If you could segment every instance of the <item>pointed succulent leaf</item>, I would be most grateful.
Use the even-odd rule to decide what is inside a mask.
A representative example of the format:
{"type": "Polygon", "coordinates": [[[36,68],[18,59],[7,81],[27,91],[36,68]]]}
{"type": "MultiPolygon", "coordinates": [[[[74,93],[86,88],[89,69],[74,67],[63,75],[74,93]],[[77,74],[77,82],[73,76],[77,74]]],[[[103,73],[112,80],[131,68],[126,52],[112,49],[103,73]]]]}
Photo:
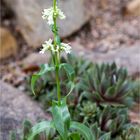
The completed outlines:
{"type": "Polygon", "coordinates": [[[115,119],[113,119],[115,120],[112,119],[108,120],[107,124],[106,124],[110,132],[112,132],[116,130],[117,128],[117,123],[115,119]]]}
{"type": "Polygon", "coordinates": [[[109,87],[106,92],[105,95],[106,97],[111,99],[112,98],[114,97],[115,91],[115,86],[111,86],[113,87],[109,87]]]}
{"type": "Polygon", "coordinates": [[[97,123],[98,122],[94,123],[95,124],[91,125],[91,129],[95,137],[95,139],[99,139],[100,135],[101,135],[101,131],[97,123]]]}
{"type": "Polygon", "coordinates": [[[99,140],[111,140],[111,133],[109,132],[110,133],[106,133],[99,138],[99,140]]]}
{"type": "Polygon", "coordinates": [[[116,121],[116,123],[118,127],[117,128],[118,130],[122,128],[126,120],[126,118],[124,114],[119,114],[121,115],[117,116],[116,121]]]}
{"type": "Polygon", "coordinates": [[[111,66],[111,69],[116,69],[117,67],[115,62],[113,62],[111,66]]]}
{"type": "Polygon", "coordinates": [[[85,73],[85,71],[91,64],[91,62],[87,61],[85,61],[85,64],[84,62],[81,66],[80,64],[79,75],[83,73],[84,71],[85,73]]]}
{"type": "Polygon", "coordinates": [[[92,94],[94,100],[99,101],[103,101],[103,100],[101,96],[98,92],[93,92],[93,96],[92,94]]]}

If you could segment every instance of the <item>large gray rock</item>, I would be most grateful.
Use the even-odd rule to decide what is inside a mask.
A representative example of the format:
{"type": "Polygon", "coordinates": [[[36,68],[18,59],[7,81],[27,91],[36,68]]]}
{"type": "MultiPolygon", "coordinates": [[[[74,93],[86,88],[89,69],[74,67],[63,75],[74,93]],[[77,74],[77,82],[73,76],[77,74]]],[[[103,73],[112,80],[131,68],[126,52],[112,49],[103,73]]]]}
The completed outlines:
{"type": "Polygon", "coordinates": [[[27,96],[23,93],[7,84],[1,81],[0,82],[0,129],[0,140],[9,140],[9,134],[11,130],[15,131],[18,133],[22,126],[22,123],[25,119],[30,120],[34,123],[39,119],[48,119],[48,116],[44,113],[40,107],[27,96]]]}
{"type": "MultiPolygon", "coordinates": [[[[95,63],[110,63],[114,62],[116,63],[118,67],[123,67],[127,69],[128,70],[128,74],[132,76],[132,75],[139,74],[140,72],[140,42],[137,42],[137,43],[133,45],[130,47],[121,47],[117,49],[108,51],[107,53],[93,51],[93,52],[90,51],[85,49],[85,48],[81,46],[82,47],[74,47],[76,52],[78,52],[75,54],[78,54],[83,57],[90,60],[95,63]]],[[[79,46],[77,45],[75,44],[75,46],[79,46]]]]}
{"type": "MultiPolygon", "coordinates": [[[[15,13],[17,17],[18,23],[21,31],[28,44],[32,46],[37,46],[41,44],[50,37],[52,36],[52,32],[51,34],[48,24],[47,26],[47,22],[42,19],[41,14],[44,8],[47,8],[51,6],[52,4],[52,0],[5,0],[9,6],[10,7],[12,8],[15,13]]],[[[66,16],[66,20],[61,20],[61,22],[59,22],[60,32],[61,37],[65,37],[68,36],[73,33],[77,30],[84,24],[88,21],[89,17],[89,13],[86,12],[90,10],[87,10],[85,4],[88,1],[82,0],[58,0],[59,4],[60,7],[65,14],[66,16]]]]}

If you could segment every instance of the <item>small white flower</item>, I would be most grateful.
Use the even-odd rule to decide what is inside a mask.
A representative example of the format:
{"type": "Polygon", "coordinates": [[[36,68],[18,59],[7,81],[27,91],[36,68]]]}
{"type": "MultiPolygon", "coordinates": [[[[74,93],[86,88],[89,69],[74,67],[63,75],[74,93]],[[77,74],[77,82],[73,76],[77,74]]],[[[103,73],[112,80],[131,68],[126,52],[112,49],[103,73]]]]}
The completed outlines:
{"type": "Polygon", "coordinates": [[[48,9],[44,9],[44,11],[42,13],[42,17],[43,19],[47,19],[48,20],[48,24],[51,25],[54,23],[53,20],[53,8],[52,7],[48,9]]]}
{"type": "Polygon", "coordinates": [[[43,47],[41,51],[39,52],[43,54],[48,50],[52,50],[53,46],[52,41],[53,43],[52,39],[49,39],[47,42],[46,40],[44,44],[42,44],[43,47]]]}
{"type": "Polygon", "coordinates": [[[71,46],[70,45],[65,43],[61,43],[61,50],[65,51],[67,54],[71,53],[71,46]]]}
{"type": "MultiPolygon", "coordinates": [[[[54,23],[53,18],[54,11],[52,6],[51,8],[47,9],[44,9],[43,13],[42,11],[42,18],[48,20],[48,24],[51,25],[55,24],[54,23]]],[[[65,17],[64,13],[58,8],[56,6],[56,10],[55,13],[56,17],[59,17],[60,19],[64,19],[65,17]]]]}
{"type": "Polygon", "coordinates": [[[59,9],[57,7],[59,18],[61,19],[65,19],[66,17],[63,12],[59,9]]]}

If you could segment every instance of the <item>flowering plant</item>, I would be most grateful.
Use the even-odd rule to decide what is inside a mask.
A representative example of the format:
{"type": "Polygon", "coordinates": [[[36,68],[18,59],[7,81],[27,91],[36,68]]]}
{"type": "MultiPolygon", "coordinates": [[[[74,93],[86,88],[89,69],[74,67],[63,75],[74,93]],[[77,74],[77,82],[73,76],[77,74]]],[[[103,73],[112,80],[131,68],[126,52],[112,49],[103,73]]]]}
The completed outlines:
{"type": "Polygon", "coordinates": [[[58,18],[62,19],[66,18],[63,12],[58,8],[56,0],[53,0],[53,7],[44,10],[42,14],[43,19],[47,20],[47,22],[50,26],[52,30],[54,36],[54,40],[50,39],[43,44],[43,48],[41,49],[40,53],[44,54],[48,51],[50,51],[52,57],[53,63],[53,65],[43,64],[41,67],[40,71],[32,76],[31,81],[31,88],[34,94],[35,94],[34,89],[36,82],[40,77],[48,72],[53,71],[55,72],[56,85],[57,91],[57,101],[52,101],[51,114],[52,112],[52,120],[50,121],[44,121],[37,124],[32,128],[31,133],[29,136],[28,140],[34,140],[35,136],[39,134],[40,133],[45,132],[47,137],[47,139],[66,140],[82,140],[80,139],[89,140],[94,140],[94,136],[92,134],[90,129],[86,126],[78,122],[72,121],[70,115],[66,102],[67,100],[67,96],[73,91],[74,85],[74,77],[75,73],[73,68],[70,64],[66,63],[61,63],[60,60],[60,55],[63,51],[64,52],[68,54],[71,52],[71,47],[69,44],[63,43],[61,41],[58,33],[58,29],[57,24],[56,22],[58,18]],[[60,69],[64,69],[68,77],[69,81],[69,85],[71,86],[70,90],[65,97],[62,97],[61,92],[60,84],[59,73],[62,70],[60,69]],[[52,132],[56,132],[55,133],[52,137],[51,134],[52,132]]]}

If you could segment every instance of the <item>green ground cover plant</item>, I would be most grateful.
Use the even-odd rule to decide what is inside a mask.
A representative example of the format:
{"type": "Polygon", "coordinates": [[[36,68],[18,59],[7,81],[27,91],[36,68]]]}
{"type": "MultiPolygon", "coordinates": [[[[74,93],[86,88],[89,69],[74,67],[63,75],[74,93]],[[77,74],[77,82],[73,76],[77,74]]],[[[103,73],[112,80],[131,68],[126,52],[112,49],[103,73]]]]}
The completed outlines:
{"type": "MultiPolygon", "coordinates": [[[[136,103],[135,99],[132,95],[135,93],[139,94],[138,89],[138,83],[131,80],[128,76],[126,69],[122,68],[117,68],[116,63],[110,64],[94,64],[86,60],[81,59],[76,57],[76,56],[72,54],[67,56],[67,58],[61,57],[61,61],[66,63],[67,62],[73,65],[74,70],[77,76],[74,78],[75,84],[75,88],[72,93],[68,98],[68,104],[71,115],[74,120],[82,122],[91,128],[96,140],[102,138],[109,140],[125,140],[124,137],[131,137],[128,139],[138,139],[139,130],[139,126],[131,123],[128,117],[128,112],[131,107],[136,103]],[[131,128],[134,131],[134,133],[130,133],[131,128]],[[127,134],[131,136],[123,136],[127,134]]],[[[54,96],[54,92],[51,92],[51,96],[48,93],[51,91],[55,91],[55,79],[53,79],[54,75],[50,74],[44,78],[37,82],[41,83],[45,83],[42,89],[40,87],[40,93],[35,99],[40,101],[43,105],[45,110],[48,110],[50,105],[48,103],[49,96],[52,99],[57,97],[54,96]]],[[[61,82],[62,94],[69,89],[69,86],[63,87],[67,80],[67,78],[63,71],[60,75],[60,79],[64,82],[61,82]]]]}

